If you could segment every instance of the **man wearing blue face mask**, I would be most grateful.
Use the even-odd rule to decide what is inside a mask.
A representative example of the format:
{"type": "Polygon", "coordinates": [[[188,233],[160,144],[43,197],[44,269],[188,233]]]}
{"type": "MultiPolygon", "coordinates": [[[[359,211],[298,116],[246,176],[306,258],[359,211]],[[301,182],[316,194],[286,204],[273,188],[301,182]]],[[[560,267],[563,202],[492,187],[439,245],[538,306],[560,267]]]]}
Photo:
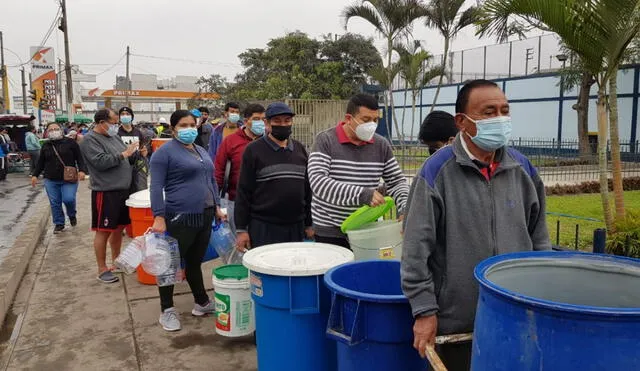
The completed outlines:
{"type": "Polygon", "coordinates": [[[144,135],[138,128],[133,126],[134,114],[131,108],[127,107],[122,107],[119,111],[119,115],[120,127],[118,130],[118,134],[121,138],[124,143],[128,145],[134,142],[144,143],[144,135]]]}
{"type": "MultiPolygon", "coordinates": [[[[481,261],[491,256],[518,251],[547,250],[551,248],[545,217],[545,189],[537,171],[525,156],[508,146],[512,128],[508,101],[501,89],[494,83],[486,80],[474,80],[463,86],[456,101],[456,125],[460,131],[451,146],[441,148],[426,160],[419,174],[415,177],[407,208],[401,271],[403,291],[409,299],[415,319],[414,332],[414,347],[424,356],[426,345],[433,345],[436,335],[455,334],[472,332],[478,295],[478,286],[473,277],[473,269],[481,261]]],[[[437,348],[448,370],[469,370],[472,344],[464,343],[437,348]]]]}
{"type": "Polygon", "coordinates": [[[224,120],[219,125],[214,128],[209,140],[208,152],[214,162],[223,139],[237,131],[240,127],[242,123],[240,119],[240,107],[238,103],[230,102],[224,106],[224,120]]]}
{"type": "Polygon", "coordinates": [[[222,142],[215,159],[215,176],[218,187],[221,191],[221,201],[222,207],[227,209],[228,220],[233,233],[236,234],[234,214],[236,194],[242,161],[242,157],[246,148],[250,143],[264,135],[266,129],[265,118],[265,109],[262,105],[256,104],[249,104],[244,111],[244,120],[246,124],[243,129],[239,130],[225,138],[222,142]]]}
{"type": "MultiPolygon", "coordinates": [[[[130,194],[130,188],[132,181],[132,168],[135,153],[140,149],[137,141],[126,146],[118,135],[118,115],[112,109],[102,109],[97,111],[94,117],[95,123],[93,130],[86,135],[80,145],[85,164],[91,174],[90,181],[90,187],[92,191],[92,220],[91,229],[95,231],[94,246],[98,268],[98,281],[105,283],[117,282],[118,278],[106,264],[106,255],[107,241],[110,245],[112,262],[118,257],[122,243],[122,231],[130,222],[128,209],[125,203],[130,194]]],[[[147,152],[144,148],[140,152],[147,152]]]]}

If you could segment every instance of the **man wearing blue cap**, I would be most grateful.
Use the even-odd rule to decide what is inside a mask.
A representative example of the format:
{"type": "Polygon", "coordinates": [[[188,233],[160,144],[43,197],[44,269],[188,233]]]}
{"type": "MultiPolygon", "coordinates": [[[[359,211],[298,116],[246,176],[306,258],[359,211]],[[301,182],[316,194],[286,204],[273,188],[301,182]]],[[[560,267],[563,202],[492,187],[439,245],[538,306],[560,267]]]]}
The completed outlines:
{"type": "Polygon", "coordinates": [[[269,134],[247,146],[243,155],[242,164],[237,190],[235,208],[235,219],[237,235],[237,249],[244,252],[248,249],[275,243],[300,242],[307,238],[314,238],[311,220],[311,191],[306,169],[309,154],[301,143],[291,138],[294,113],[285,103],[277,102],[268,106],[265,116],[267,125],[271,130],[269,134]]]}

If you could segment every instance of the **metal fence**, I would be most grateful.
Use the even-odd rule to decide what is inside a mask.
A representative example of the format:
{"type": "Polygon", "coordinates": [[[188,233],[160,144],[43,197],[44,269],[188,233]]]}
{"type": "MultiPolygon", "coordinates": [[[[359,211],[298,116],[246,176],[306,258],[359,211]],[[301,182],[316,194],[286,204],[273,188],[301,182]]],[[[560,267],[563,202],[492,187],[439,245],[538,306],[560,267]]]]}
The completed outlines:
{"type": "MultiPolygon", "coordinates": [[[[560,38],[554,34],[547,34],[536,37],[504,43],[450,52],[447,63],[445,83],[449,84],[463,82],[467,80],[480,78],[489,79],[505,78],[554,71],[562,67],[564,63],[556,56],[561,55],[560,38]]],[[[434,56],[424,67],[432,67],[443,64],[443,54],[434,56]]],[[[407,88],[405,82],[401,77],[397,77],[392,85],[394,90],[407,88]]],[[[565,64],[570,65],[571,61],[566,59],[565,64]]],[[[436,79],[430,85],[438,84],[436,79]]]]}
{"type": "MultiPolygon", "coordinates": [[[[579,144],[577,140],[564,140],[560,143],[554,139],[528,138],[516,138],[511,141],[510,146],[525,154],[536,168],[546,185],[563,184],[575,184],[590,181],[599,181],[598,159],[596,151],[597,143],[591,143],[590,152],[586,154],[579,154],[579,144]]],[[[394,153],[406,176],[411,177],[415,176],[428,156],[426,147],[412,145],[403,149],[394,145],[394,153]]],[[[631,149],[639,149],[640,141],[633,143],[624,140],[621,144],[622,172],[624,177],[640,177],[640,152],[632,153],[631,149]]],[[[609,175],[611,178],[611,163],[608,164],[609,175]]],[[[608,145],[608,156],[610,160],[610,145],[608,145]]]]}

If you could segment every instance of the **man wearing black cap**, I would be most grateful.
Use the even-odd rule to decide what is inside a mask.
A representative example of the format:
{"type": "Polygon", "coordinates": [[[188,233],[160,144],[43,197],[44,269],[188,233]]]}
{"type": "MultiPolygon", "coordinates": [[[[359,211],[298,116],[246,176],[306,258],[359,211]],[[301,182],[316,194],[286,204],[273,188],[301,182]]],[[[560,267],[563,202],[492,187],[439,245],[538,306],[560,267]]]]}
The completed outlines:
{"type": "Polygon", "coordinates": [[[425,118],[421,126],[419,134],[419,140],[428,147],[430,155],[434,154],[439,149],[452,143],[458,132],[458,130],[455,123],[454,116],[444,111],[433,111],[425,118]]]}
{"type": "Polygon", "coordinates": [[[266,113],[267,127],[271,127],[270,133],[248,145],[243,155],[242,164],[237,190],[235,208],[235,219],[237,234],[237,249],[241,251],[269,244],[291,242],[300,242],[306,238],[314,238],[311,220],[311,191],[306,169],[309,154],[300,142],[290,138],[294,114],[286,104],[278,102],[268,106],[266,113]]]}
{"type": "Polygon", "coordinates": [[[121,125],[118,131],[118,136],[120,136],[123,142],[128,145],[134,142],[139,142],[142,144],[144,140],[144,137],[141,131],[137,128],[133,126],[134,113],[131,108],[124,106],[119,111],[119,117],[121,125]]]}

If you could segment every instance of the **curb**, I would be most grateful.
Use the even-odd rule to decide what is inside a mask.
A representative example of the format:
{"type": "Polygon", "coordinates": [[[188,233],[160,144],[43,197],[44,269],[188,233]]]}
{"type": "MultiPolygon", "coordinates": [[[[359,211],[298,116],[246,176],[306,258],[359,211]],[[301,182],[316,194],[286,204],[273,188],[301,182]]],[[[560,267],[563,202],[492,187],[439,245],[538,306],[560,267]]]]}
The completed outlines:
{"type": "MultiPolygon", "coordinates": [[[[48,227],[48,223],[50,219],[50,209],[48,203],[41,202],[38,208],[27,222],[26,226],[22,232],[16,239],[8,254],[0,264],[0,331],[4,325],[5,318],[12,304],[19,287],[21,281],[26,271],[34,251],[48,227]]],[[[42,194],[37,198],[43,198],[42,194]]]]}

